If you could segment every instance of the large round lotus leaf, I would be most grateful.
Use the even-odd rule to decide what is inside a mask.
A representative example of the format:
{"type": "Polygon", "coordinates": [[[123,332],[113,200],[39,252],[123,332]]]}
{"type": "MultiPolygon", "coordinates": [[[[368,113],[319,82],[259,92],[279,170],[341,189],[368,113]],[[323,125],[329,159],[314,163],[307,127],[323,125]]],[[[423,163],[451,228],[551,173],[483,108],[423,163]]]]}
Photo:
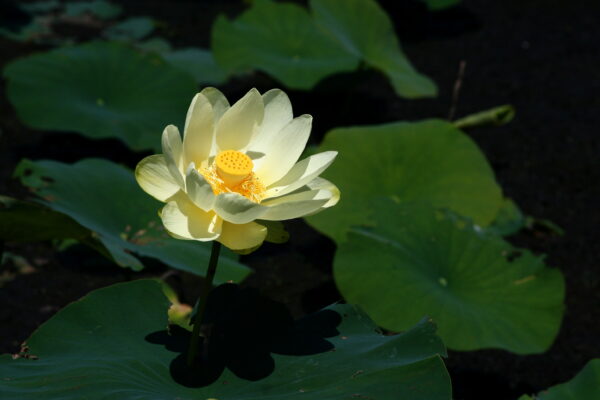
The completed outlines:
{"type": "Polygon", "coordinates": [[[372,217],[375,226],[371,228],[354,227],[348,235],[348,241],[339,245],[334,262],[334,276],[338,287],[345,299],[362,307],[377,324],[392,331],[401,331],[411,326],[425,315],[430,316],[439,325],[439,334],[450,349],[471,350],[483,348],[502,348],[519,354],[543,352],[550,346],[558,332],[563,312],[564,282],[559,270],[544,267],[543,257],[536,256],[525,250],[519,250],[495,235],[479,233],[471,224],[448,213],[441,213],[426,205],[400,205],[388,199],[372,202],[376,210],[372,217]]]}
{"type": "Polygon", "coordinates": [[[502,203],[497,215],[490,225],[486,227],[486,231],[503,236],[508,236],[514,234],[526,226],[527,222],[526,218],[516,203],[510,198],[505,198],[502,203]]]}
{"type": "Polygon", "coordinates": [[[84,240],[90,235],[90,231],[82,226],[66,215],[49,209],[33,202],[22,201],[9,197],[0,195],[0,241],[39,241],[55,239],[75,239],[84,240]]]}
{"type": "MultiPolygon", "coordinates": [[[[587,363],[585,367],[571,381],[554,386],[544,391],[533,397],[536,400],[575,400],[600,399],[600,359],[593,359],[587,363]]],[[[532,400],[532,397],[525,395],[518,400],[532,400]]]]}
{"type": "Polygon", "coordinates": [[[427,4],[428,10],[437,11],[441,10],[455,6],[461,2],[461,0],[419,0],[427,4]]]}
{"type": "Polygon", "coordinates": [[[106,29],[103,34],[107,39],[112,40],[128,42],[133,42],[141,40],[151,34],[155,27],[155,21],[149,17],[132,17],[115,24],[106,29]]]}
{"type": "MultiPolygon", "coordinates": [[[[134,255],[152,257],[158,259],[171,267],[197,274],[204,275],[211,252],[209,244],[193,241],[185,241],[172,238],[165,232],[157,214],[162,204],[143,192],[137,184],[132,171],[109,161],[100,159],[86,159],[72,165],[51,161],[22,161],[18,166],[15,174],[42,199],[44,204],[56,211],[66,214],[83,226],[91,230],[105,247],[117,264],[138,270],[143,268],[142,262],[134,255]]],[[[231,253],[225,252],[231,256],[221,258],[216,280],[222,282],[229,280],[240,281],[248,274],[249,269],[236,261],[231,253]]]]}
{"type": "Polygon", "coordinates": [[[5,68],[4,75],[7,79],[7,95],[22,121],[34,128],[46,130],[74,131],[93,138],[118,138],[135,150],[158,149],[159,142],[156,138],[167,124],[180,124],[197,86],[192,77],[167,63],[160,56],[140,53],[123,44],[97,42],[78,46],[61,48],[44,53],[36,54],[13,62],[5,68]]]}
{"type": "Polygon", "coordinates": [[[430,79],[416,71],[401,49],[394,30],[393,24],[388,16],[375,0],[344,0],[343,7],[338,0],[311,0],[310,4],[317,22],[325,29],[330,32],[349,53],[365,60],[367,64],[384,72],[390,80],[397,94],[409,98],[413,98],[437,95],[436,85],[430,79]]]}
{"type": "Polygon", "coordinates": [[[328,132],[318,151],[337,150],[339,154],[335,162],[322,175],[339,186],[341,193],[341,200],[337,206],[308,219],[311,225],[338,241],[343,241],[347,230],[353,225],[368,225],[374,210],[370,200],[375,197],[388,196],[400,202],[424,201],[441,208],[446,208],[473,219],[478,225],[487,225],[494,219],[503,201],[500,188],[495,181],[494,174],[486,159],[477,146],[469,137],[449,123],[441,120],[427,120],[413,123],[403,122],[374,126],[335,129],[328,132]]]}
{"type": "Polygon", "coordinates": [[[358,59],[344,50],[335,40],[319,28],[305,9],[295,4],[284,4],[263,0],[256,0],[250,9],[232,22],[222,15],[214,22],[212,34],[212,48],[215,58],[219,64],[228,70],[238,72],[250,69],[258,69],[270,74],[288,87],[298,89],[309,89],[326,76],[333,73],[354,70],[358,64],[358,59]]]}
{"type": "MultiPolygon", "coordinates": [[[[253,400],[266,399],[375,399],[448,400],[452,397],[449,379],[439,355],[444,349],[430,322],[423,321],[409,331],[397,336],[382,336],[364,314],[347,305],[337,305],[314,315],[312,329],[297,332],[295,351],[272,353],[272,371],[268,376],[252,381],[237,377],[228,367],[207,386],[192,387],[179,384],[170,373],[170,364],[178,355],[176,342],[165,333],[168,302],[162,292],[160,282],[141,280],[101,289],[68,306],[39,328],[27,342],[27,347],[16,360],[7,355],[0,357],[0,391],[6,399],[36,399],[122,399],[184,400],[201,399],[253,400]],[[327,345],[308,355],[296,355],[324,325],[336,323],[319,341],[327,345]],[[167,345],[158,344],[162,338],[167,345]]],[[[252,352],[251,348],[243,347],[243,351],[252,352]]],[[[238,337],[242,342],[245,334],[238,337]]]]}
{"type": "Polygon", "coordinates": [[[122,11],[122,6],[103,0],[92,0],[90,1],[78,1],[65,4],[65,15],[71,17],[77,17],[89,13],[101,19],[110,19],[118,17],[122,11]]]}
{"type": "Polygon", "coordinates": [[[225,71],[217,65],[212,54],[209,50],[198,48],[187,48],[178,50],[164,52],[163,57],[174,66],[192,75],[198,84],[211,84],[216,85],[224,83],[227,79],[227,75],[225,71]]]}

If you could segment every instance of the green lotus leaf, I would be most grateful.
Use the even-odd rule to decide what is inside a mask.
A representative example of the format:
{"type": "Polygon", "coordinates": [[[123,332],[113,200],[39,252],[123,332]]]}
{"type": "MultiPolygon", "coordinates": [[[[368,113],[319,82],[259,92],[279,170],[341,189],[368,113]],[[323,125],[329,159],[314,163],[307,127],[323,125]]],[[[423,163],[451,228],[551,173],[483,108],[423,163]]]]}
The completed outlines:
{"type": "Polygon", "coordinates": [[[170,43],[167,39],[160,37],[152,37],[152,38],[135,43],[136,48],[146,52],[152,52],[162,54],[172,51],[172,47],[170,43]]]}
{"type": "Polygon", "coordinates": [[[218,17],[213,26],[211,48],[218,63],[227,70],[238,73],[254,69],[258,69],[271,75],[291,89],[309,89],[326,76],[334,73],[354,70],[358,64],[358,58],[348,53],[329,35],[321,30],[305,9],[295,4],[287,3],[277,3],[266,0],[253,1],[253,6],[232,22],[223,16],[218,17]]]}
{"type": "Polygon", "coordinates": [[[66,215],[52,210],[36,203],[19,200],[5,196],[0,196],[0,240],[5,241],[39,241],[55,239],[84,239],[90,235],[90,231],[82,226],[66,215]]]}
{"type": "MultiPolygon", "coordinates": [[[[100,241],[118,265],[136,270],[142,269],[143,265],[137,256],[142,256],[155,258],[174,268],[198,274],[204,275],[211,251],[209,244],[193,241],[185,241],[172,238],[165,232],[157,215],[161,203],[153,199],[142,191],[137,184],[132,171],[109,161],[100,159],[86,159],[71,165],[53,161],[23,161],[18,165],[15,175],[20,178],[22,183],[30,188],[42,199],[43,204],[56,211],[67,215],[84,227],[92,231],[94,236],[100,241]]],[[[216,278],[217,282],[224,282],[229,280],[240,281],[249,273],[249,269],[236,261],[237,257],[225,250],[226,257],[222,257],[216,278]]]]}
{"type": "Polygon", "coordinates": [[[35,41],[40,38],[50,35],[51,31],[47,24],[45,24],[38,18],[34,17],[30,22],[25,25],[11,29],[4,27],[0,27],[0,36],[16,41],[25,42],[35,41]]]}
{"type": "Polygon", "coordinates": [[[329,351],[313,352],[308,355],[280,352],[272,354],[273,371],[267,376],[251,381],[238,377],[228,368],[214,378],[214,382],[200,387],[185,386],[176,382],[168,368],[177,354],[172,347],[158,344],[155,338],[165,331],[167,320],[166,311],[170,303],[163,293],[159,281],[139,280],[97,290],[60,311],[33,334],[20,354],[14,357],[6,355],[0,357],[0,390],[4,398],[25,400],[32,399],[150,399],[226,399],[230,400],[265,399],[344,399],[357,398],[387,400],[403,398],[414,400],[448,400],[452,397],[449,378],[439,355],[445,352],[432,323],[423,321],[404,333],[394,336],[382,336],[365,315],[350,305],[337,305],[312,316],[334,316],[339,324],[323,338],[329,351]]]}
{"type": "Polygon", "coordinates": [[[92,138],[118,138],[134,150],[160,150],[158,136],[165,126],[172,123],[180,125],[190,101],[196,90],[196,85],[192,77],[167,63],[157,55],[141,53],[120,43],[95,42],[88,44],[62,48],[26,57],[10,63],[4,70],[4,75],[7,79],[7,94],[20,119],[32,128],[47,130],[74,131],[92,138]]]}
{"type": "Polygon", "coordinates": [[[155,27],[155,23],[153,19],[149,17],[132,17],[127,19],[109,27],[103,34],[107,39],[123,41],[135,41],[140,40],[152,33],[155,27]]]}
{"type": "Polygon", "coordinates": [[[194,78],[198,84],[211,84],[216,85],[224,83],[227,79],[227,74],[215,61],[213,55],[209,50],[198,48],[187,48],[168,52],[164,52],[163,57],[174,66],[186,72],[194,78]]]}
{"type": "Polygon", "coordinates": [[[41,14],[51,12],[57,10],[62,6],[58,0],[44,0],[42,1],[38,1],[29,3],[20,4],[19,7],[23,10],[31,14],[36,14],[40,13],[41,14]]]}
{"type": "Polygon", "coordinates": [[[527,219],[526,218],[516,203],[510,198],[505,198],[494,220],[486,229],[488,231],[503,236],[511,235],[517,232],[526,226],[527,219]]]}
{"type": "Polygon", "coordinates": [[[485,157],[473,141],[450,123],[440,120],[426,120],[418,122],[401,122],[382,125],[335,129],[328,132],[318,151],[337,150],[339,154],[335,162],[322,175],[336,184],[342,192],[339,205],[307,219],[312,226],[339,242],[343,241],[347,230],[354,225],[368,225],[374,210],[371,199],[382,196],[387,196],[402,202],[422,201],[441,208],[447,208],[461,215],[472,218],[478,225],[487,226],[496,216],[503,200],[500,188],[495,181],[494,174],[485,157]]]}
{"type": "Polygon", "coordinates": [[[472,350],[484,348],[500,348],[521,354],[543,352],[551,345],[558,332],[563,314],[564,282],[559,270],[545,267],[543,257],[515,248],[497,236],[485,233],[464,219],[447,212],[443,213],[425,204],[399,204],[389,199],[371,200],[376,210],[372,216],[374,227],[354,227],[349,234],[348,241],[339,245],[334,262],[334,277],[339,290],[347,301],[361,306],[378,325],[393,331],[401,331],[411,326],[425,315],[430,316],[439,325],[439,334],[449,348],[457,350],[472,350]]]}
{"type": "Polygon", "coordinates": [[[435,11],[441,10],[452,7],[460,3],[462,1],[460,0],[419,0],[425,3],[430,10],[435,11]]]}
{"type": "Polygon", "coordinates": [[[289,232],[285,228],[284,224],[280,221],[256,220],[260,224],[267,227],[267,235],[264,241],[280,244],[285,243],[289,240],[290,236],[289,232]]]}
{"type": "MultiPolygon", "coordinates": [[[[600,398],[600,359],[593,359],[587,363],[585,367],[570,381],[565,383],[554,386],[534,396],[533,400],[572,400],[595,399],[600,398]]],[[[518,400],[532,400],[530,396],[524,395],[518,400]]]]}
{"type": "Polygon", "coordinates": [[[82,15],[88,13],[93,15],[101,19],[112,19],[118,17],[122,11],[122,6],[103,0],[92,0],[90,1],[82,1],[70,2],[65,4],[65,15],[72,17],[82,15]]]}
{"type": "Polygon", "coordinates": [[[390,80],[397,94],[409,98],[414,98],[437,95],[437,89],[433,81],[416,71],[401,49],[390,18],[375,0],[345,0],[342,8],[338,0],[311,0],[310,5],[317,22],[333,36],[351,54],[364,60],[369,65],[384,72],[390,80]]]}

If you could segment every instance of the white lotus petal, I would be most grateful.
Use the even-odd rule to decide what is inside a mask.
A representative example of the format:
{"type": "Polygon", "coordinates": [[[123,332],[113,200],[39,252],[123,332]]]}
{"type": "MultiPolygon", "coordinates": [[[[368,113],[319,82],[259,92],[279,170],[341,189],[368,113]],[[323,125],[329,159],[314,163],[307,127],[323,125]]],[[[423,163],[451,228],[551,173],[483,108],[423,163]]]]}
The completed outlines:
{"type": "Polygon", "coordinates": [[[263,214],[267,211],[267,208],[259,204],[255,203],[243,196],[237,193],[222,193],[217,196],[213,208],[218,215],[226,221],[236,224],[244,224],[259,218],[263,214]]]}
{"type": "Polygon", "coordinates": [[[208,241],[216,239],[220,234],[222,226],[222,219],[212,211],[206,212],[196,206],[188,199],[184,196],[177,196],[177,200],[171,201],[164,206],[161,212],[161,219],[166,229],[175,236],[191,240],[208,241]]]}
{"type": "Polygon", "coordinates": [[[173,125],[169,125],[163,130],[162,141],[162,149],[168,169],[177,184],[183,189],[184,187],[184,180],[182,172],[183,168],[182,151],[182,144],[180,135],[177,127],[173,125]]]}
{"type": "Polygon", "coordinates": [[[285,176],[297,161],[305,147],[310,133],[313,118],[309,115],[302,115],[289,122],[264,148],[265,156],[259,160],[254,161],[255,166],[254,170],[256,174],[267,187],[285,176]]]}
{"type": "MultiPolygon", "coordinates": [[[[230,104],[224,95],[217,89],[213,87],[206,87],[201,92],[208,100],[211,103],[213,110],[215,133],[216,131],[216,127],[218,122],[226,111],[230,108],[230,104]]],[[[209,158],[214,157],[217,152],[217,147],[215,138],[216,134],[213,134],[213,139],[211,145],[211,149],[209,154],[209,158]]],[[[206,164],[201,166],[206,167],[206,164]]]]}
{"type": "MultiPolygon", "coordinates": [[[[292,107],[287,95],[279,89],[270,90],[262,96],[255,88],[251,90],[231,107],[223,94],[216,88],[205,88],[192,99],[186,118],[183,141],[176,126],[168,125],[162,135],[163,154],[149,157],[141,161],[136,169],[136,178],[143,189],[156,198],[167,203],[160,212],[163,223],[170,234],[177,238],[203,241],[218,240],[228,247],[239,251],[251,249],[260,245],[268,234],[268,227],[253,220],[274,221],[296,218],[315,213],[338,202],[340,195],[337,187],[319,176],[335,159],[337,152],[332,151],[317,154],[297,162],[307,143],[312,124],[312,116],[304,115],[293,119],[292,107]],[[208,168],[218,151],[237,150],[250,156],[254,164],[253,172],[267,190],[261,194],[262,202],[256,203],[224,186],[218,189],[226,192],[215,196],[212,186],[199,171],[208,168]]],[[[252,190],[262,187],[256,184],[252,190]]]]}
{"type": "Polygon", "coordinates": [[[176,183],[168,169],[166,161],[162,154],[147,156],[137,164],[135,172],[135,178],[142,189],[147,193],[160,201],[166,201],[180,190],[180,186],[176,183]]]}
{"type": "Polygon", "coordinates": [[[206,211],[212,210],[216,197],[214,194],[211,186],[202,175],[198,172],[193,163],[191,163],[187,170],[186,177],[186,191],[191,201],[197,206],[206,211]]]}
{"type": "Polygon", "coordinates": [[[313,155],[295,164],[285,176],[268,187],[265,193],[265,198],[270,198],[284,195],[292,192],[311,181],[322,173],[334,160],[337,155],[337,151],[328,151],[313,155]]]}
{"type": "MultiPolygon", "coordinates": [[[[328,202],[323,205],[322,208],[323,209],[331,207],[337,204],[340,198],[340,190],[331,182],[326,179],[320,177],[316,177],[305,185],[306,190],[323,190],[327,191],[331,193],[331,197],[328,202]]],[[[296,191],[300,192],[302,188],[301,188],[296,191]]]]}
{"type": "Polygon", "coordinates": [[[216,144],[220,150],[245,150],[251,139],[258,130],[263,119],[264,113],[264,107],[262,98],[256,89],[252,89],[242,98],[227,110],[218,122],[216,129],[216,144]]]}
{"type": "Polygon", "coordinates": [[[214,119],[213,108],[210,102],[202,93],[198,93],[193,99],[188,110],[185,123],[183,145],[184,161],[184,165],[188,165],[191,161],[198,165],[204,165],[210,154],[214,138],[214,119]]]}
{"type": "Polygon", "coordinates": [[[288,124],[293,118],[292,106],[288,97],[284,92],[278,89],[273,89],[263,94],[264,110],[264,117],[259,131],[248,146],[249,150],[248,155],[254,160],[264,157],[271,141],[278,135],[282,128],[288,124]]]}
{"type": "Polygon", "coordinates": [[[263,243],[268,232],[266,227],[254,222],[250,222],[245,224],[234,224],[224,221],[222,227],[221,234],[217,240],[225,246],[233,250],[243,250],[256,247],[263,243]]]}
{"type": "Polygon", "coordinates": [[[229,103],[226,97],[217,89],[213,87],[207,87],[200,92],[207,98],[211,105],[213,109],[214,121],[215,124],[220,120],[223,115],[230,107],[229,103]]]}
{"type": "Polygon", "coordinates": [[[284,220],[298,218],[313,213],[321,208],[329,201],[332,196],[331,192],[327,190],[309,190],[280,197],[267,201],[261,202],[262,205],[267,207],[268,211],[263,214],[260,218],[264,220],[284,220]]]}

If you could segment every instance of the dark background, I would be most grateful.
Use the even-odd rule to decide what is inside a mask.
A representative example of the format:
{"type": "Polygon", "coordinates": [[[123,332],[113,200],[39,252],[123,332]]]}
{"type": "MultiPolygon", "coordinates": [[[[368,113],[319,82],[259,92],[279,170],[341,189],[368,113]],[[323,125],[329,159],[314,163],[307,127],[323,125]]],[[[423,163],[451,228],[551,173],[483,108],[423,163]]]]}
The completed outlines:
{"type": "MultiPolygon", "coordinates": [[[[518,112],[515,120],[506,126],[474,129],[468,132],[488,157],[507,196],[513,198],[527,214],[552,220],[567,232],[561,237],[543,229],[526,230],[510,238],[511,242],[548,255],[547,264],[560,268],[567,282],[566,311],[560,334],[549,351],[541,355],[520,356],[497,350],[451,353],[446,362],[452,378],[456,399],[515,399],[524,393],[532,393],[572,378],[590,358],[600,357],[600,287],[598,229],[600,222],[600,144],[598,128],[600,124],[600,2],[533,0],[526,1],[464,0],[460,6],[441,12],[430,13],[417,1],[379,0],[392,19],[405,51],[418,70],[434,79],[440,89],[437,99],[409,100],[398,98],[384,76],[370,70],[326,78],[313,92],[288,91],[297,115],[308,112],[314,116],[312,142],[316,144],[331,127],[448,116],[460,61],[467,62],[457,106],[457,117],[502,104],[513,104],[518,112]]],[[[26,263],[10,262],[0,269],[0,352],[15,352],[36,327],[63,306],[96,288],[129,279],[167,274],[167,279],[189,303],[198,295],[199,279],[179,272],[169,272],[158,263],[137,275],[112,265],[88,249],[77,246],[57,255],[49,243],[23,244],[6,243],[5,250],[25,258],[26,263]]],[[[287,223],[292,239],[285,245],[267,245],[241,260],[257,271],[243,285],[258,288],[268,297],[286,304],[296,316],[318,309],[340,299],[330,276],[335,244],[298,220],[287,223]]],[[[133,167],[144,154],[131,152],[117,140],[92,141],[75,134],[32,131],[20,123],[4,94],[5,81],[0,82],[0,193],[23,198],[28,193],[10,176],[17,162],[23,157],[34,159],[48,158],[69,162],[91,156],[108,158],[133,167]]],[[[232,16],[245,9],[242,1],[122,1],[124,17],[148,15],[162,22],[156,34],[167,38],[176,47],[210,47],[210,28],[215,16],[223,11],[232,16]]],[[[253,86],[262,91],[282,86],[262,73],[235,79],[220,87],[230,100],[238,98],[253,86]]],[[[0,38],[0,67],[16,57],[43,50],[45,46],[19,43],[0,38]]],[[[94,38],[97,31],[67,25],[56,28],[84,40],[94,38]]]]}

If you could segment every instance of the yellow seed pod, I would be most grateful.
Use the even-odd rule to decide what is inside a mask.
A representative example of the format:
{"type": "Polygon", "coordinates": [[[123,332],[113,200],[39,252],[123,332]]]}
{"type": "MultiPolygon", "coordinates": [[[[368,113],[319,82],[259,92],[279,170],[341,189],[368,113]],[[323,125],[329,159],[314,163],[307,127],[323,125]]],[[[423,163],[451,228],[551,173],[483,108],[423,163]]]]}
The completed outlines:
{"type": "Polygon", "coordinates": [[[233,150],[227,150],[219,152],[215,159],[215,163],[218,175],[221,177],[227,186],[232,187],[237,185],[252,173],[253,167],[253,162],[247,155],[239,151],[233,150]]]}

